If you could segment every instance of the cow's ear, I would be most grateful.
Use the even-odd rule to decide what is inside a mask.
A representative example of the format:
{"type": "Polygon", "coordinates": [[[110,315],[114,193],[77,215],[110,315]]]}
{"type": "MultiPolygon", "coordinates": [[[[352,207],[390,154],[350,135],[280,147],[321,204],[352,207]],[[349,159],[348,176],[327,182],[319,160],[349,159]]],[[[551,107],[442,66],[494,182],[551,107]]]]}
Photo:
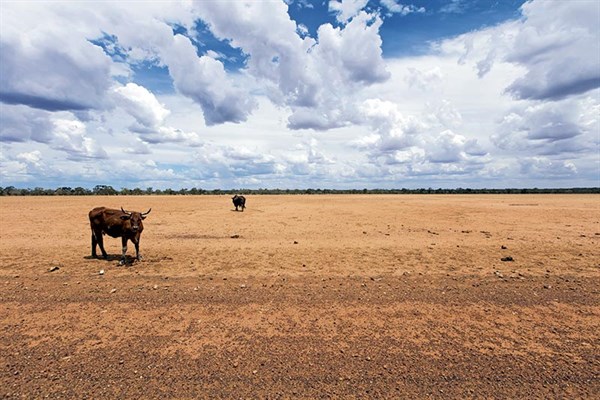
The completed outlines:
{"type": "Polygon", "coordinates": [[[129,215],[122,215],[120,218],[123,220],[129,220],[131,216],[129,215]]]}
{"type": "Polygon", "coordinates": [[[141,218],[142,220],[146,219],[146,216],[142,215],[141,218]]]}

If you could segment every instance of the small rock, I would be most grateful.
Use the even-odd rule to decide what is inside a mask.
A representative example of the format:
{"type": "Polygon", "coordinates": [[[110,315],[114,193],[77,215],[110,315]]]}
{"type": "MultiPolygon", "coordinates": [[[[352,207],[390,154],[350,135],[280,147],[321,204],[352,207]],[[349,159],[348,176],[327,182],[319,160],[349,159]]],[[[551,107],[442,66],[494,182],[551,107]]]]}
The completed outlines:
{"type": "Polygon", "coordinates": [[[154,290],[157,290],[158,289],[158,285],[155,284],[153,287],[154,290]]]}
{"type": "Polygon", "coordinates": [[[114,288],[110,291],[111,294],[116,292],[117,290],[118,289],[114,288]]]}
{"type": "Polygon", "coordinates": [[[298,241],[294,241],[293,244],[298,244],[298,241]]]}
{"type": "Polygon", "coordinates": [[[235,234],[230,237],[233,239],[235,239],[241,237],[237,234],[235,234]]]}
{"type": "Polygon", "coordinates": [[[240,287],[241,288],[246,288],[246,285],[245,284],[241,284],[240,287]]]}
{"type": "Polygon", "coordinates": [[[99,275],[104,275],[105,273],[105,272],[103,269],[99,271],[99,275]]]}
{"type": "Polygon", "coordinates": [[[544,289],[550,289],[553,287],[550,285],[544,285],[544,287],[543,285],[544,289]]]}
{"type": "Polygon", "coordinates": [[[509,256],[505,257],[503,257],[502,256],[501,261],[506,262],[512,262],[514,261],[513,257],[509,256]]]}
{"type": "Polygon", "coordinates": [[[502,244],[501,249],[507,249],[507,248],[504,244],[503,246],[502,244]]]}
{"type": "Polygon", "coordinates": [[[500,278],[502,278],[505,276],[499,271],[495,271],[494,274],[500,278]]]}
{"type": "Polygon", "coordinates": [[[49,270],[49,272],[53,272],[58,270],[61,268],[58,266],[52,266],[49,270]]]}

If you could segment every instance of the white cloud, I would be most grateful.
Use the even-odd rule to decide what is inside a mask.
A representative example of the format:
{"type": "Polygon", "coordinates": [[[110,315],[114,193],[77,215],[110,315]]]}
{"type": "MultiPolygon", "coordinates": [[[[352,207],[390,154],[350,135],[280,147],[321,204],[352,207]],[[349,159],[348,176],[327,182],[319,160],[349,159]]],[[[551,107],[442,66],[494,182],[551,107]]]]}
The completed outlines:
{"type": "Polygon", "coordinates": [[[544,1],[526,2],[522,7],[525,19],[519,27],[519,31],[515,38],[513,50],[506,55],[507,60],[523,66],[527,69],[527,73],[507,88],[508,92],[520,99],[547,99],[554,100],[581,93],[600,87],[600,51],[597,51],[600,40],[600,25],[598,21],[598,5],[592,1],[552,2],[544,1]]]}
{"type": "Polygon", "coordinates": [[[264,87],[263,91],[277,104],[290,106],[293,111],[289,126],[293,129],[311,128],[321,130],[342,126],[350,121],[354,110],[354,99],[352,94],[362,87],[384,81],[389,78],[382,55],[379,31],[382,21],[375,15],[359,12],[345,27],[335,28],[329,24],[320,25],[316,39],[299,36],[297,24],[289,18],[285,3],[243,2],[226,3],[214,2],[201,2],[199,6],[199,13],[209,24],[211,30],[217,37],[230,40],[232,46],[240,48],[248,57],[246,73],[255,78],[264,87]]]}
{"type": "Polygon", "coordinates": [[[134,117],[139,125],[148,128],[155,128],[163,124],[164,119],[169,115],[169,111],[163,105],[159,103],[155,96],[147,89],[134,83],[129,83],[123,86],[118,86],[113,89],[115,96],[115,102],[124,110],[134,117]]]}
{"type": "Polygon", "coordinates": [[[30,3],[10,2],[2,4],[2,24],[0,24],[0,51],[2,58],[0,65],[0,101],[11,104],[22,104],[41,109],[53,111],[60,110],[80,110],[101,107],[104,93],[110,86],[111,60],[99,47],[93,45],[87,41],[86,34],[100,34],[99,30],[76,21],[67,24],[76,29],[81,27],[83,34],[74,35],[60,24],[48,23],[46,21],[68,18],[68,14],[61,17],[57,6],[30,7],[30,3]]]}
{"type": "Polygon", "coordinates": [[[0,142],[22,142],[33,141],[47,143],[52,139],[51,131],[52,129],[52,123],[50,120],[50,113],[43,110],[34,109],[24,105],[12,105],[0,103],[0,142]]]}
{"type": "Polygon", "coordinates": [[[555,155],[581,152],[594,148],[594,143],[600,130],[600,103],[598,95],[600,91],[596,90],[589,95],[573,97],[559,101],[545,103],[527,102],[514,107],[504,117],[499,124],[497,133],[492,136],[493,142],[502,149],[517,152],[524,152],[545,155],[555,155]]]}
{"type": "Polygon", "coordinates": [[[423,13],[426,11],[425,7],[419,7],[412,5],[404,5],[399,3],[395,0],[381,0],[381,4],[384,5],[387,10],[391,13],[403,15],[407,15],[411,13],[423,13]]]}
{"type": "Polygon", "coordinates": [[[407,68],[409,73],[406,78],[406,82],[412,87],[417,87],[423,90],[433,90],[437,89],[439,85],[442,81],[444,77],[444,75],[439,66],[437,66],[424,71],[411,67],[407,68]]]}
{"type": "Polygon", "coordinates": [[[67,153],[69,158],[74,160],[78,160],[85,158],[103,159],[108,157],[106,152],[102,147],[98,145],[96,141],[86,135],[86,128],[85,124],[78,120],[68,116],[66,117],[57,117],[53,118],[54,127],[53,132],[53,139],[50,145],[55,149],[63,151],[67,153]]]}
{"type": "Polygon", "coordinates": [[[345,23],[357,15],[367,4],[369,0],[330,0],[328,6],[330,12],[334,12],[336,14],[336,18],[340,23],[345,23]]]}

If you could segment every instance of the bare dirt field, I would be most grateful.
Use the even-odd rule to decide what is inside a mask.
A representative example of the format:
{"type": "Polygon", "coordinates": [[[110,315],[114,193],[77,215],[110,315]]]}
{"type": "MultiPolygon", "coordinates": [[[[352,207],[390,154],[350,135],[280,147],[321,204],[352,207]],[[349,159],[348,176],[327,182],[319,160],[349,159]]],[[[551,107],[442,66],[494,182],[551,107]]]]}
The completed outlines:
{"type": "Polygon", "coordinates": [[[248,196],[246,212],[234,212],[229,196],[51,197],[1,197],[0,207],[0,398],[144,399],[237,398],[600,398],[600,195],[376,195],[336,196],[248,196]],[[140,243],[143,261],[120,267],[121,240],[105,237],[109,260],[92,259],[88,211],[97,205],[141,211],[151,208],[140,243]]]}

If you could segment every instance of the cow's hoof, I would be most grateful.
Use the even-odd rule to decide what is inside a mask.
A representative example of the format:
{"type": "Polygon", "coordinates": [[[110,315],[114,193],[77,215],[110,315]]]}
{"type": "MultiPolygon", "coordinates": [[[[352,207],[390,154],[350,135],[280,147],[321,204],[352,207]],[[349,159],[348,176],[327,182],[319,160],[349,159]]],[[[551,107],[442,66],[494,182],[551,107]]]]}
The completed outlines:
{"type": "Polygon", "coordinates": [[[122,266],[126,264],[126,261],[124,260],[120,260],[119,263],[120,266],[122,266]]]}

